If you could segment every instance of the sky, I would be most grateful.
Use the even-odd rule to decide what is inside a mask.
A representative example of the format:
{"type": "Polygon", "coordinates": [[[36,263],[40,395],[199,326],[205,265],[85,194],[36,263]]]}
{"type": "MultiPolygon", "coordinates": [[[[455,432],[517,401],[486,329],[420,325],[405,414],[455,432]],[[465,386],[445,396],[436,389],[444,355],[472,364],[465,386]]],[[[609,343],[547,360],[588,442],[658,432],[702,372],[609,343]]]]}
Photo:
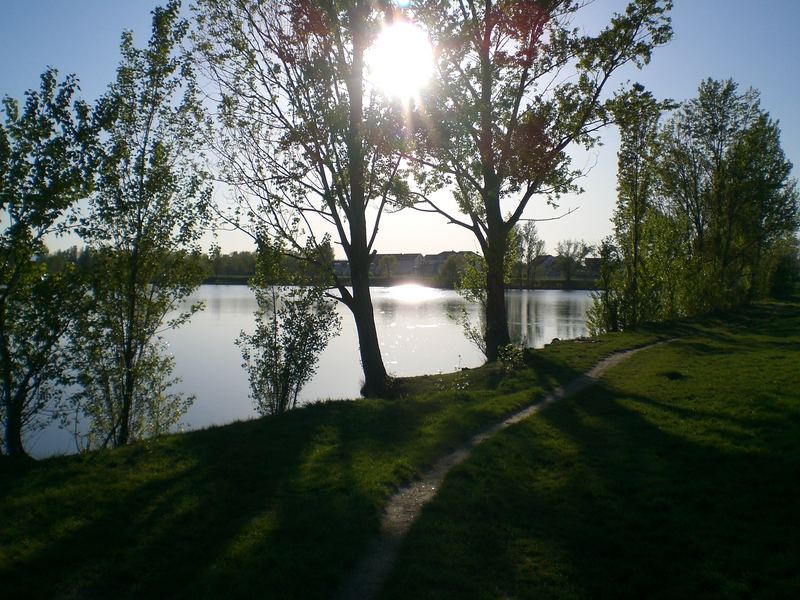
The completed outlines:
{"type": "MultiPolygon", "coordinates": [[[[794,164],[800,163],[800,77],[800,37],[796,32],[800,17],[800,0],[675,0],[672,14],[674,38],[668,45],[655,50],[652,62],[641,71],[631,68],[619,73],[613,82],[613,89],[628,80],[643,83],[656,97],[684,100],[695,96],[699,83],[708,76],[717,79],[733,78],[743,90],[751,86],[760,91],[762,107],[781,123],[783,151],[794,164]]],[[[138,45],[145,45],[150,33],[150,11],[162,2],[151,0],[0,0],[0,94],[21,98],[25,90],[38,86],[38,77],[47,66],[56,67],[62,75],[73,73],[79,76],[83,98],[95,100],[114,77],[119,58],[119,39],[124,28],[132,30],[138,45]]],[[[575,166],[593,166],[581,183],[584,194],[562,198],[558,211],[537,200],[529,205],[524,217],[548,219],[571,208],[578,209],[563,219],[536,224],[549,252],[554,252],[558,241],[569,238],[597,242],[611,232],[610,221],[615,201],[617,135],[612,127],[602,131],[603,146],[589,154],[574,152],[575,166]]],[[[478,250],[472,234],[435,216],[406,211],[384,217],[376,246],[379,253],[419,252],[427,254],[448,250],[478,250]]],[[[612,11],[624,10],[624,0],[596,0],[583,10],[579,24],[590,30],[606,22],[612,11]]],[[[249,239],[241,235],[222,233],[218,240],[224,251],[252,248],[249,239]]]]}

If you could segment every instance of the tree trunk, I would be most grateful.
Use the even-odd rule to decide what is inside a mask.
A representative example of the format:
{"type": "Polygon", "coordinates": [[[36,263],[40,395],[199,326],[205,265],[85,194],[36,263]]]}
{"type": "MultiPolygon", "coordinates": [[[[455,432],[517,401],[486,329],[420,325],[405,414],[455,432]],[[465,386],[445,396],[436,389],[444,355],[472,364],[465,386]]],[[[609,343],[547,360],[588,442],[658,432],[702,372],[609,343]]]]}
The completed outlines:
{"type": "Polygon", "coordinates": [[[486,357],[489,362],[497,361],[500,348],[510,343],[507,320],[507,313],[505,301],[504,266],[505,247],[504,240],[498,236],[489,240],[485,256],[487,264],[486,299],[486,357]]]}
{"type": "Polygon", "coordinates": [[[7,456],[14,458],[27,458],[28,455],[24,448],[22,440],[22,410],[23,400],[17,397],[12,397],[6,403],[5,443],[7,456]]]}
{"type": "Polygon", "coordinates": [[[115,447],[120,447],[128,444],[130,437],[130,418],[132,405],[134,381],[131,362],[133,361],[126,356],[124,384],[119,430],[115,442],[115,447]]]}
{"type": "Polygon", "coordinates": [[[346,79],[350,98],[348,139],[347,137],[350,195],[348,220],[350,225],[350,245],[347,251],[350,264],[353,298],[350,307],[356,323],[361,360],[365,378],[362,394],[369,397],[385,395],[388,390],[388,379],[382,359],[375,325],[369,285],[370,250],[366,227],[366,214],[367,200],[365,186],[363,96],[363,56],[366,45],[366,17],[370,9],[367,2],[351,8],[350,12],[353,40],[353,56],[350,76],[346,79]]]}
{"type": "Polygon", "coordinates": [[[365,247],[363,252],[354,251],[350,258],[351,278],[353,293],[353,300],[349,307],[353,314],[357,330],[360,355],[365,381],[361,393],[366,397],[384,396],[388,391],[388,378],[382,358],[375,323],[369,284],[369,258],[365,247]]]}
{"type": "Polygon", "coordinates": [[[2,332],[2,342],[0,346],[0,356],[2,367],[3,393],[2,401],[5,408],[5,416],[4,439],[6,453],[11,457],[27,457],[22,441],[22,399],[13,394],[13,378],[11,370],[11,362],[10,341],[6,335],[6,323],[5,319],[6,303],[6,296],[0,296],[0,332],[2,332]]]}

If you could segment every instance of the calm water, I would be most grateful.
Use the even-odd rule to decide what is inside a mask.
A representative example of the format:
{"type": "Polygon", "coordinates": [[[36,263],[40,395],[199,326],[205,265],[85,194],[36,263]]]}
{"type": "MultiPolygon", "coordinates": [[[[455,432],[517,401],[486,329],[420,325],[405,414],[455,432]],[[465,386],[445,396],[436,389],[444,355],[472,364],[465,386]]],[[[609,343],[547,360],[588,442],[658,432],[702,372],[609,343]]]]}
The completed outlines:
{"type": "MultiPolygon", "coordinates": [[[[176,387],[179,391],[196,395],[196,400],[184,419],[186,427],[197,428],[255,416],[240,353],[234,342],[242,329],[252,333],[254,326],[255,297],[246,286],[202,286],[191,300],[205,300],[206,307],[181,329],[165,335],[176,360],[176,373],[184,380],[176,387]]],[[[463,337],[460,326],[449,317],[465,305],[474,320],[478,318],[478,306],[466,304],[455,292],[417,286],[400,286],[388,288],[373,288],[373,301],[379,338],[387,370],[393,375],[402,376],[453,371],[461,367],[474,367],[482,364],[482,354],[463,337]]],[[[507,292],[507,304],[512,338],[525,340],[528,346],[541,347],[555,338],[567,339],[587,335],[585,316],[592,299],[588,291],[528,290],[507,292]]],[[[321,355],[317,374],[301,393],[301,401],[358,397],[362,379],[355,328],[350,312],[341,305],[342,331],[321,355]]],[[[36,456],[73,451],[74,446],[68,433],[52,428],[33,436],[27,447],[36,456]]]]}

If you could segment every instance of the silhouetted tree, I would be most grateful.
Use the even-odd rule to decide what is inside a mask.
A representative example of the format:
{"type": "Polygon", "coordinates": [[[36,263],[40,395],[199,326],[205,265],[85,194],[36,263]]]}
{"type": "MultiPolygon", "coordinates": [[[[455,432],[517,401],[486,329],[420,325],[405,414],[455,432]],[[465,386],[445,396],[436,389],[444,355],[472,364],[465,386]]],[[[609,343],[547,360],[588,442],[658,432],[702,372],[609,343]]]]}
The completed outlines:
{"type": "Polygon", "coordinates": [[[382,275],[386,277],[387,280],[391,280],[391,275],[392,271],[396,269],[398,262],[396,256],[384,255],[379,260],[379,268],[382,275]]]}
{"type": "Polygon", "coordinates": [[[238,189],[236,210],[226,218],[256,238],[264,232],[282,239],[286,251],[311,263],[319,260],[314,251],[323,238],[322,232],[332,230],[350,264],[351,289],[338,280],[329,262],[324,265],[341,301],[351,310],[355,321],[365,382],[362,393],[375,396],[387,391],[389,380],[381,357],[369,287],[371,257],[383,212],[394,199],[406,196],[407,187],[400,172],[399,118],[376,93],[365,93],[365,52],[376,37],[383,15],[372,2],[349,0],[312,2],[305,0],[233,2],[226,0],[198,0],[197,49],[208,68],[208,76],[219,86],[221,98],[219,106],[221,133],[218,148],[228,180],[238,189]]]}
{"type": "Polygon", "coordinates": [[[411,3],[414,13],[427,27],[436,49],[438,77],[423,96],[415,126],[417,163],[425,210],[438,212],[475,235],[487,263],[485,287],[487,292],[486,343],[488,360],[496,360],[499,348],[509,343],[503,274],[509,234],[535,196],[544,196],[552,203],[563,193],[577,190],[576,180],[583,172],[573,167],[566,149],[574,143],[590,149],[597,141],[597,132],[610,121],[603,93],[617,69],[632,63],[639,67],[649,62],[653,48],[668,41],[672,33],[667,14],[671,1],[634,0],[596,35],[585,35],[573,26],[573,18],[587,3],[573,0],[492,2],[484,1],[419,0],[411,3]],[[460,218],[428,193],[452,182],[460,218]]]}

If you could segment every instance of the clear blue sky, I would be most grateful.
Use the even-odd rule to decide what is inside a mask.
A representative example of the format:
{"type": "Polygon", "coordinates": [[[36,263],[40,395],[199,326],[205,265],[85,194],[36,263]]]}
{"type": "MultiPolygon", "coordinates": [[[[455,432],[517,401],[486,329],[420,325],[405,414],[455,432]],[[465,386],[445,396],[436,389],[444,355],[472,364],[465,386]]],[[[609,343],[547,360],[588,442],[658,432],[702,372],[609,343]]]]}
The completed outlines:
{"type": "MultiPolygon", "coordinates": [[[[761,91],[762,106],[781,123],[783,148],[791,161],[800,163],[800,80],[798,76],[800,56],[800,0],[676,0],[672,14],[675,38],[668,46],[656,50],[652,63],[642,72],[632,69],[619,76],[614,87],[626,79],[642,82],[658,97],[682,100],[694,96],[699,82],[706,77],[735,79],[743,89],[751,85],[761,91]]],[[[95,99],[112,79],[119,59],[119,40],[122,29],[133,29],[139,46],[145,43],[149,34],[151,9],[161,3],[153,0],[0,0],[0,93],[20,98],[26,89],[38,86],[38,76],[49,64],[64,73],[75,73],[80,79],[84,98],[95,99]]],[[[581,197],[564,199],[562,206],[580,206],[579,210],[561,221],[538,224],[551,252],[558,240],[569,237],[597,241],[609,233],[614,198],[617,137],[612,129],[603,133],[605,144],[596,155],[596,166],[582,184],[586,191],[581,197]]],[[[452,249],[475,249],[471,235],[434,217],[403,213],[386,218],[379,237],[378,252],[435,252],[452,249]]],[[[603,22],[611,11],[624,8],[624,0],[596,0],[586,10],[580,22],[591,29],[603,22]]],[[[221,237],[224,250],[247,246],[246,240],[234,237],[221,237]]],[[[552,210],[540,204],[530,207],[527,216],[544,217],[553,215],[552,210]]]]}

